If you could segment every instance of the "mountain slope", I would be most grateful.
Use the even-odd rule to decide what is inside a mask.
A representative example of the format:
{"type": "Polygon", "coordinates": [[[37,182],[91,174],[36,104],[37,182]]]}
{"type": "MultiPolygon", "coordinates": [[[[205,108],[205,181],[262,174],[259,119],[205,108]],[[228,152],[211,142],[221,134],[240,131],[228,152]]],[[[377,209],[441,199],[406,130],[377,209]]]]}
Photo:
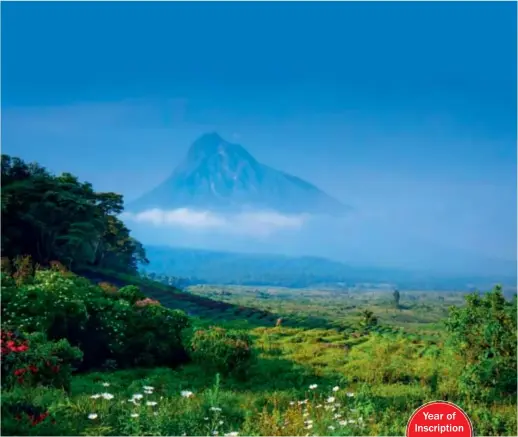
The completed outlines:
{"type": "Polygon", "coordinates": [[[199,209],[222,210],[236,210],[245,208],[277,211],[287,213],[310,213],[337,214],[346,212],[348,208],[310,183],[296,177],[277,170],[260,163],[241,146],[227,142],[215,133],[204,135],[193,143],[183,161],[166,181],[128,206],[129,211],[136,212],[156,208],[167,210],[186,207],[199,209]]]}

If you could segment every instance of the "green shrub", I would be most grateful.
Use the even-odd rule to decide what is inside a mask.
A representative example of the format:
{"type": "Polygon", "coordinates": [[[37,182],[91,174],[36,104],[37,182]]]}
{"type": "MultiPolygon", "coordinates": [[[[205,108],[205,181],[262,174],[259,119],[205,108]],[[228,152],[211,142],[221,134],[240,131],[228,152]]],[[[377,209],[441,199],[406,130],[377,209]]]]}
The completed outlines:
{"type": "Polygon", "coordinates": [[[25,336],[6,330],[2,330],[2,355],[1,360],[2,388],[10,388],[17,386],[32,387],[40,385],[61,388],[69,391],[73,367],[79,363],[82,358],[82,352],[77,348],[71,346],[67,340],[63,339],[56,341],[48,341],[43,333],[36,333],[25,336]]]}
{"type": "Polygon", "coordinates": [[[216,370],[222,373],[228,373],[233,372],[242,373],[252,358],[251,339],[246,332],[236,331],[215,327],[212,327],[207,330],[197,330],[193,335],[191,341],[191,352],[194,359],[202,365],[216,370]]]}
{"type": "Polygon", "coordinates": [[[140,289],[136,286],[132,285],[128,285],[119,289],[118,294],[121,298],[126,300],[133,304],[140,300],[145,299],[146,295],[140,291],[140,289]]]}
{"type": "Polygon", "coordinates": [[[182,341],[182,331],[190,325],[189,317],[182,311],[169,309],[159,305],[148,305],[141,307],[135,306],[127,321],[126,330],[126,341],[117,359],[128,365],[149,366],[167,365],[171,366],[185,362],[188,357],[182,341]]]}
{"type": "Polygon", "coordinates": [[[23,331],[28,332],[45,332],[50,339],[68,338],[72,343],[76,344],[81,333],[85,328],[88,317],[85,302],[92,293],[92,286],[76,277],[67,275],[61,272],[53,270],[40,270],[35,273],[32,283],[18,286],[7,285],[2,287],[2,321],[23,331]]]}
{"type": "Polygon", "coordinates": [[[108,362],[115,363],[120,368],[136,365],[173,365],[183,362],[187,359],[187,353],[181,342],[182,330],[189,325],[189,319],[183,312],[171,310],[163,307],[157,302],[147,299],[141,299],[146,296],[135,286],[128,286],[113,292],[91,284],[88,280],[56,268],[49,270],[38,270],[30,283],[25,283],[18,286],[12,281],[6,281],[2,288],[2,308],[3,322],[9,326],[18,328],[24,332],[43,332],[49,340],[67,339],[71,345],[79,347],[85,354],[80,369],[102,368],[108,362]]]}
{"type": "MultiPolygon", "coordinates": [[[[2,435],[20,436],[29,435],[60,435],[62,431],[63,426],[56,423],[56,419],[51,412],[51,405],[57,401],[62,400],[65,394],[61,390],[44,387],[29,388],[27,387],[15,387],[14,390],[2,391],[1,410],[2,423],[1,426],[2,435]]],[[[70,430],[71,433],[76,430],[70,430]]]]}
{"type": "Polygon", "coordinates": [[[506,301],[503,295],[501,288],[497,286],[493,291],[482,296],[476,293],[466,296],[467,305],[463,308],[452,307],[446,325],[451,335],[451,340],[465,366],[459,381],[460,389],[468,398],[477,399],[497,399],[516,395],[517,390],[516,381],[517,351],[517,300],[515,295],[512,302],[506,301]]]}

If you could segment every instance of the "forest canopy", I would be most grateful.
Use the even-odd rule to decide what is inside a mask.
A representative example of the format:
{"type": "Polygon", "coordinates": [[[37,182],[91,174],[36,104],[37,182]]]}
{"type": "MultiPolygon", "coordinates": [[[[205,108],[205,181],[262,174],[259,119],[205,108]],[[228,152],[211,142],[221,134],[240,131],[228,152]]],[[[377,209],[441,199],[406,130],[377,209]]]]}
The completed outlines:
{"type": "Polygon", "coordinates": [[[148,263],[143,245],[131,236],[129,230],[117,216],[123,211],[123,196],[115,193],[107,192],[96,192],[90,183],[80,182],[76,176],[66,173],[56,176],[37,163],[27,163],[20,159],[6,155],[1,156],[1,177],[2,183],[1,204],[2,224],[1,249],[3,257],[14,258],[18,256],[30,255],[35,262],[43,266],[47,265],[52,261],[58,261],[72,269],[87,267],[105,268],[130,273],[136,273],[139,265],[148,263]]]}

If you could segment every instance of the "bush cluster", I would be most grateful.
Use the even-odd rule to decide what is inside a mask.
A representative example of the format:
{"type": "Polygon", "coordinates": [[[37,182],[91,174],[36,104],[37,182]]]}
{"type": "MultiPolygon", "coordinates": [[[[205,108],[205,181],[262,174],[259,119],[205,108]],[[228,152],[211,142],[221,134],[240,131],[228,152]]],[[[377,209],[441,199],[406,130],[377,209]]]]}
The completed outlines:
{"type": "Polygon", "coordinates": [[[252,358],[252,342],[250,336],[244,332],[232,330],[227,330],[217,327],[212,327],[209,329],[202,329],[195,331],[191,339],[191,354],[193,358],[205,367],[215,370],[222,373],[229,373],[234,372],[239,374],[246,370],[246,366],[252,358]]]}
{"type": "MultiPolygon", "coordinates": [[[[165,308],[157,302],[152,305],[140,305],[146,298],[136,286],[128,286],[118,289],[108,284],[97,286],[82,278],[55,266],[49,270],[37,270],[34,275],[21,282],[9,277],[2,281],[2,322],[6,332],[15,328],[24,333],[39,333],[38,344],[47,342],[49,354],[52,349],[51,345],[63,348],[66,341],[69,348],[77,348],[83,353],[83,361],[78,360],[77,354],[72,354],[74,363],[82,370],[103,367],[108,361],[119,368],[135,366],[173,366],[185,361],[187,354],[181,340],[182,330],[189,326],[189,319],[183,312],[165,308]]],[[[27,351],[20,351],[21,355],[34,353],[27,351]]]]}

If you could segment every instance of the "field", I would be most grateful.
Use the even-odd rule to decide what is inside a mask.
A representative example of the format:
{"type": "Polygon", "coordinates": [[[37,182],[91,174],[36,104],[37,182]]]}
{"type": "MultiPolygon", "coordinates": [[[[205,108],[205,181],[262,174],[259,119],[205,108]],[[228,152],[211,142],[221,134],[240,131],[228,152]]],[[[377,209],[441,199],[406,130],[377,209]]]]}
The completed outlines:
{"type": "MultiPolygon", "coordinates": [[[[464,294],[455,292],[402,292],[398,309],[391,291],[307,289],[205,285],[182,291],[148,280],[98,271],[87,274],[93,283],[103,282],[118,285],[135,284],[149,296],[168,308],[181,309],[191,316],[194,331],[215,326],[248,332],[252,340],[253,358],[242,375],[208,370],[201,362],[190,362],[174,368],[164,367],[121,369],[115,364],[100,371],[81,372],[73,376],[69,394],[49,388],[17,389],[4,394],[3,405],[21,397],[29,402],[46,404],[54,421],[44,421],[36,426],[21,428],[19,423],[13,425],[19,434],[40,435],[378,435],[403,435],[410,415],[421,404],[435,399],[449,400],[463,407],[472,420],[478,435],[516,435],[515,398],[485,400],[471,399],[461,393],[458,383],[464,365],[448,342],[444,323],[450,306],[464,306],[464,294]]],[[[4,424],[4,435],[12,433],[4,424]]]]}

